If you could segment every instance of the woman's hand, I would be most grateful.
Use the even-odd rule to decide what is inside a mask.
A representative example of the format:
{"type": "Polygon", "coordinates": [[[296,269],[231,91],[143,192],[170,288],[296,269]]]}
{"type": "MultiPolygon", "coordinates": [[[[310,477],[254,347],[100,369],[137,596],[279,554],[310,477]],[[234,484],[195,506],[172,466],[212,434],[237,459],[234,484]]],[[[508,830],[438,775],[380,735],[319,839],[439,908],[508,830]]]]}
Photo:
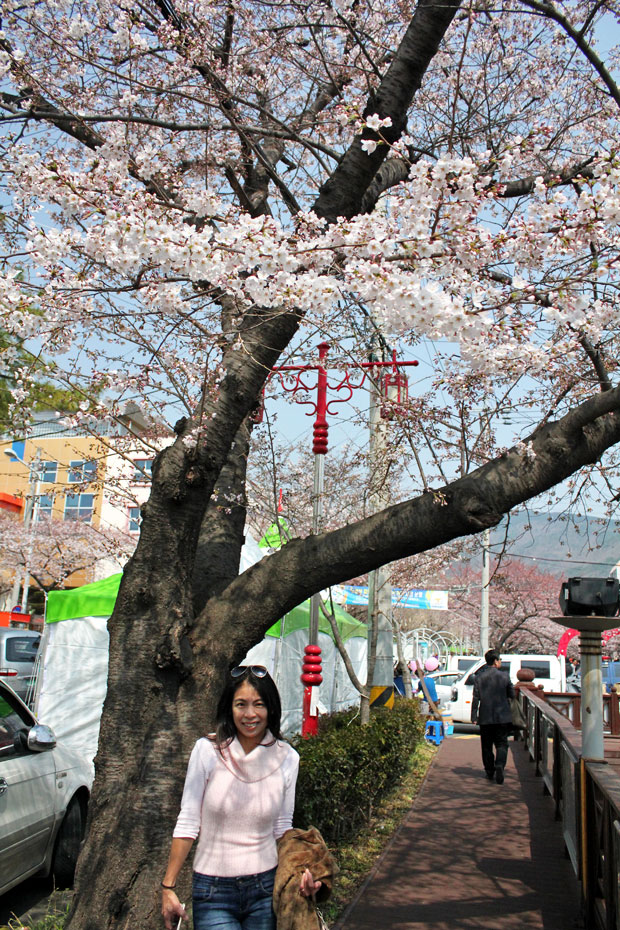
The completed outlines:
{"type": "Polygon", "coordinates": [[[302,874],[300,885],[300,894],[306,897],[309,897],[315,894],[322,886],[322,881],[315,881],[310,870],[306,868],[302,874]]]}
{"type": "Polygon", "coordinates": [[[162,896],[162,914],[166,930],[176,930],[176,924],[181,917],[185,922],[189,919],[185,910],[174,891],[167,889],[163,889],[162,896]]]}

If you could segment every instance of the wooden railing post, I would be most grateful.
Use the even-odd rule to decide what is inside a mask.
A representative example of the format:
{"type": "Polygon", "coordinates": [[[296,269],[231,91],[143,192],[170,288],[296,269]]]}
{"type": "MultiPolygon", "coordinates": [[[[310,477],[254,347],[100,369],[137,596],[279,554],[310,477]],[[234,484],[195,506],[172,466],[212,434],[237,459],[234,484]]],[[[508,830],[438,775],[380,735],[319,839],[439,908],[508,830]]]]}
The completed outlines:
{"type": "Polygon", "coordinates": [[[553,768],[552,773],[553,795],[555,810],[555,819],[560,820],[561,816],[562,781],[561,774],[561,734],[557,723],[554,723],[553,736],[553,768]]]}
{"type": "Polygon", "coordinates": [[[593,912],[589,863],[589,840],[588,819],[588,804],[587,775],[585,761],[582,756],[580,760],[579,820],[581,846],[581,866],[582,894],[585,918],[585,926],[589,928],[594,927],[593,920],[593,912]]]}
{"type": "Polygon", "coordinates": [[[609,719],[611,734],[613,736],[620,735],[620,717],[619,696],[617,692],[612,691],[609,696],[609,719]]]}

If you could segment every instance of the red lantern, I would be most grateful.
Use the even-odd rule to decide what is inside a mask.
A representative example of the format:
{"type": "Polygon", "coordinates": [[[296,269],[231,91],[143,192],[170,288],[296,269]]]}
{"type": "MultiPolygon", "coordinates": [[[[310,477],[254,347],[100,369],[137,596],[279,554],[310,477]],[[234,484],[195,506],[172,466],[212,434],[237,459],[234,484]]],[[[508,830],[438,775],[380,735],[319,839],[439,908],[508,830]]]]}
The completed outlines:
{"type": "Polygon", "coordinates": [[[307,645],[304,650],[304,654],[301,678],[304,688],[302,715],[302,737],[305,739],[318,734],[318,714],[316,710],[312,714],[312,687],[320,685],[322,681],[321,648],[316,645],[307,645]]]}
{"type": "Polygon", "coordinates": [[[393,369],[388,371],[382,376],[380,385],[382,401],[381,412],[381,417],[385,419],[390,419],[396,413],[402,413],[408,401],[408,380],[406,375],[399,370],[395,361],[393,369]]]}

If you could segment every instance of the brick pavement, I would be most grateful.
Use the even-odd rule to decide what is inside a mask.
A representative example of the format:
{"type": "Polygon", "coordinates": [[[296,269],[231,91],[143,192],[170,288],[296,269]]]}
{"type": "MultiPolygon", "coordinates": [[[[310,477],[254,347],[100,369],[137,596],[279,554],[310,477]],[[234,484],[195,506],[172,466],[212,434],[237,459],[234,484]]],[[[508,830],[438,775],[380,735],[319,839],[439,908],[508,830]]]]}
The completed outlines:
{"type": "Polygon", "coordinates": [[[534,930],[575,930],[582,927],[579,885],[564,850],[560,823],[555,821],[553,803],[543,792],[542,780],[537,777],[522,742],[511,742],[505,782],[501,786],[487,780],[482,767],[478,735],[457,735],[443,741],[413,807],[360,893],[336,926],[338,930],[534,930]]]}

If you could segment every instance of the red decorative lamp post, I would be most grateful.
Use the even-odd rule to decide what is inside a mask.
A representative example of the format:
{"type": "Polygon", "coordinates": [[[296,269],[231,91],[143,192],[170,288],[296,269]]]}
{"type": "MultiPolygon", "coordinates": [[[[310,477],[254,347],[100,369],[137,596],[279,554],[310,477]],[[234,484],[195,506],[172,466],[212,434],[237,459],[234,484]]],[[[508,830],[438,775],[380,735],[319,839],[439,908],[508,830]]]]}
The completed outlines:
{"type": "Polygon", "coordinates": [[[321,648],[317,645],[311,644],[305,646],[301,680],[304,685],[302,727],[302,737],[307,738],[318,734],[318,713],[316,707],[312,707],[313,687],[321,684],[322,680],[321,648]]]}
{"type": "MultiPolygon", "coordinates": [[[[380,381],[382,396],[387,400],[386,408],[402,412],[408,396],[407,378],[399,369],[403,366],[418,366],[418,361],[398,362],[394,351],[391,361],[356,363],[346,366],[339,381],[329,385],[325,362],[330,346],[324,342],[318,345],[319,354],[318,363],[309,365],[285,365],[272,369],[270,377],[277,376],[284,391],[293,395],[301,393],[309,394],[314,388],[304,380],[307,372],[317,371],[316,392],[316,401],[296,399],[296,403],[309,405],[312,409],[307,415],[315,415],[313,430],[314,473],[313,488],[313,534],[318,534],[321,528],[323,512],[324,458],[328,450],[328,428],[327,415],[332,413],[330,407],[334,404],[347,402],[352,397],[354,390],[362,387],[369,373],[380,381]],[[351,382],[351,369],[361,371],[361,377],[358,383],[351,382]],[[327,402],[327,389],[344,395],[327,402]],[[379,375],[382,369],[389,369],[383,377],[379,375]]],[[[321,649],[318,645],[318,633],[320,602],[320,592],[311,597],[309,643],[305,648],[301,680],[304,685],[302,736],[306,738],[318,732],[318,711],[314,702],[312,689],[322,683],[321,649]]],[[[255,422],[262,420],[262,405],[258,405],[254,418],[255,422]]]]}

